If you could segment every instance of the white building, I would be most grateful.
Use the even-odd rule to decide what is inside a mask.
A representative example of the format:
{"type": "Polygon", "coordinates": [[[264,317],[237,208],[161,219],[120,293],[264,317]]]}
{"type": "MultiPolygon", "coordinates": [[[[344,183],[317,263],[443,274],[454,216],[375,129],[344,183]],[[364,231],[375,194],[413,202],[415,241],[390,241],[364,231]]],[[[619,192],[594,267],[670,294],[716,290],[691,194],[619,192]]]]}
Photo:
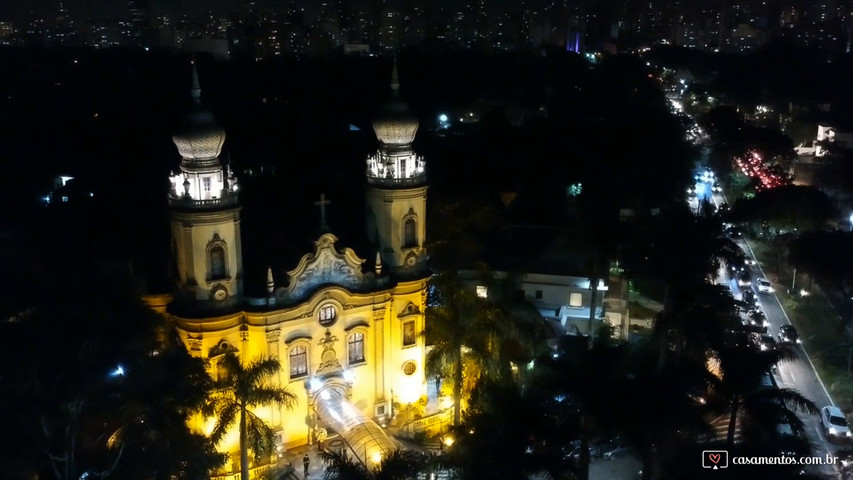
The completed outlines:
{"type": "Polygon", "coordinates": [[[827,154],[827,149],[821,144],[826,143],[831,143],[835,144],[842,149],[848,149],[853,147],[853,133],[840,131],[834,126],[823,124],[825,125],[818,125],[818,129],[815,147],[815,157],[822,157],[827,154]]]}

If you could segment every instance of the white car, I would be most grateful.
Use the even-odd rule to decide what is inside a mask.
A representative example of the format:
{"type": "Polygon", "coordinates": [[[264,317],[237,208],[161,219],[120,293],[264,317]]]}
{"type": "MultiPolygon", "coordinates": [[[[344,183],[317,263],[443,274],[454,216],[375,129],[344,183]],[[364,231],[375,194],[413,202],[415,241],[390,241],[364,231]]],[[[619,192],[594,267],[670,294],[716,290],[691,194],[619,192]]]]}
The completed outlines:
{"type": "Polygon", "coordinates": [[[756,280],[753,284],[756,288],[759,293],[772,293],[775,291],[771,283],[767,280],[763,278],[756,280]]]}
{"type": "Polygon", "coordinates": [[[849,440],[852,435],[845,416],[839,408],[834,406],[826,406],[821,409],[821,424],[827,439],[838,439],[849,440]]]}

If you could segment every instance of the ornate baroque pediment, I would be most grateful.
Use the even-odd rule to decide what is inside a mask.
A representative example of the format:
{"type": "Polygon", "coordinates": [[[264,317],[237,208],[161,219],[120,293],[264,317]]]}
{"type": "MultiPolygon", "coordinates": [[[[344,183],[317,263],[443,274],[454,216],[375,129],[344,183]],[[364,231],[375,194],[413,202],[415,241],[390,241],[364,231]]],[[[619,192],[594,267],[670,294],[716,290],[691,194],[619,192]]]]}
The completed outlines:
{"type": "Polygon", "coordinates": [[[302,257],[297,267],[288,273],[290,281],[289,285],[278,292],[277,297],[286,302],[291,302],[304,298],[319,286],[329,284],[341,286],[350,290],[359,290],[368,287],[369,279],[362,273],[362,264],[366,261],[357,256],[352,249],[346,248],[341,252],[336,251],[335,244],[338,239],[332,234],[328,233],[321,236],[315,243],[315,251],[302,257]]]}

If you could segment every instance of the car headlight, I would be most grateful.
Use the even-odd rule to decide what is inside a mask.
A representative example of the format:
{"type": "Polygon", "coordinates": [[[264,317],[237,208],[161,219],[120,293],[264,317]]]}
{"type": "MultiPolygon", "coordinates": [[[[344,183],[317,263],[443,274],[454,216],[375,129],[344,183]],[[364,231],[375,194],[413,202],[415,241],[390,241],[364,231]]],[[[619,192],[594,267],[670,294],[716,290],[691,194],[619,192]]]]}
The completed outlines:
{"type": "Polygon", "coordinates": [[[845,432],[845,436],[847,437],[851,437],[851,431],[847,430],[849,431],[845,432]]]}
{"type": "Polygon", "coordinates": [[[828,430],[828,434],[831,435],[836,435],[838,434],[838,430],[832,427],[831,426],[828,430]]]}

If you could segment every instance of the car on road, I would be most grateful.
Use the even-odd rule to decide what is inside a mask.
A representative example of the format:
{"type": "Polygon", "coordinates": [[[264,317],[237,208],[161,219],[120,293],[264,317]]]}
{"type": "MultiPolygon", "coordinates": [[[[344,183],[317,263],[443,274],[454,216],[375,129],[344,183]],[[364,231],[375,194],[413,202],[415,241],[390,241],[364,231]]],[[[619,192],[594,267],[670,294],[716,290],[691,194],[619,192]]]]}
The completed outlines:
{"type": "Polygon", "coordinates": [[[722,189],[718,182],[714,182],[713,186],[712,187],[712,192],[715,193],[721,193],[722,191],[722,189]]]}
{"type": "Polygon", "coordinates": [[[826,406],[821,409],[821,423],[827,440],[838,439],[848,441],[852,435],[846,418],[841,410],[835,406],[826,406]]]}
{"type": "Polygon", "coordinates": [[[754,286],[759,293],[772,293],[775,291],[771,284],[768,280],[764,278],[759,278],[761,279],[756,279],[753,283],[754,286]]]}
{"type": "Polygon", "coordinates": [[[779,341],[784,344],[797,344],[801,343],[797,330],[792,325],[787,324],[780,326],[778,335],[779,341]]]}
{"type": "Polygon", "coordinates": [[[748,270],[744,269],[737,274],[737,281],[739,287],[746,287],[751,286],[752,280],[752,275],[748,270]]]}

